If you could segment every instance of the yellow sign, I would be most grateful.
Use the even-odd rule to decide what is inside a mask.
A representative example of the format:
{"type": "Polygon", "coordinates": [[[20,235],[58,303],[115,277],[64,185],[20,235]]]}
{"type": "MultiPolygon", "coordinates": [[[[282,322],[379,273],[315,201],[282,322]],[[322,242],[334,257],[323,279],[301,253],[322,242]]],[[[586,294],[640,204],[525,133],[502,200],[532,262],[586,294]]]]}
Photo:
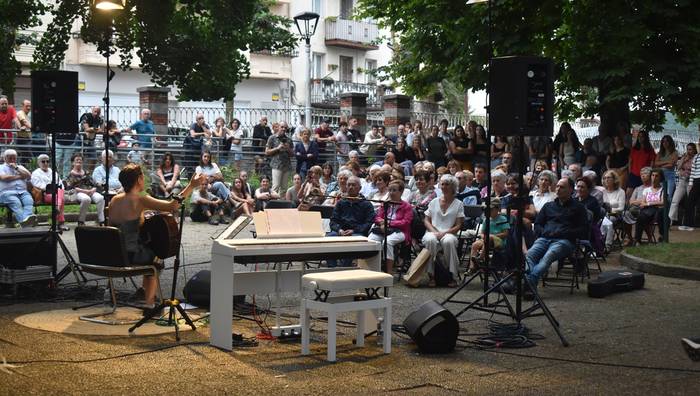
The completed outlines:
{"type": "Polygon", "coordinates": [[[83,81],[79,81],[78,83],[78,87],[79,91],[85,91],[86,87],[86,83],[83,81]]]}
{"type": "Polygon", "coordinates": [[[272,101],[279,101],[280,97],[279,99],[279,94],[275,93],[273,93],[272,96],[272,101]]]}

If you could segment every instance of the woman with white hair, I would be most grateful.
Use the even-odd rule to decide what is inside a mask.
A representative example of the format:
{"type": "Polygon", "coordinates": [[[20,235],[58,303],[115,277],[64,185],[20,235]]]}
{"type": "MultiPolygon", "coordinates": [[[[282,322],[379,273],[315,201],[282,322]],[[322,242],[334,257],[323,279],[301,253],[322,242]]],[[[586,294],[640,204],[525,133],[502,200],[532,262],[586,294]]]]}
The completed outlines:
{"type": "Polygon", "coordinates": [[[555,174],[548,170],[544,170],[539,173],[537,181],[537,188],[532,190],[530,194],[533,203],[537,212],[539,212],[546,203],[552,201],[556,198],[556,194],[552,191],[552,187],[556,184],[557,180],[555,174]]]}
{"type": "Polygon", "coordinates": [[[4,162],[0,167],[0,203],[7,205],[15,217],[22,227],[35,226],[37,221],[36,217],[33,213],[33,200],[31,195],[27,190],[27,186],[26,181],[31,178],[31,173],[21,165],[17,164],[17,152],[12,149],[6,149],[3,155],[4,162]]]}
{"type": "Polygon", "coordinates": [[[458,189],[458,180],[453,176],[448,174],[441,177],[439,185],[442,191],[442,196],[431,201],[425,213],[424,224],[427,230],[422,239],[423,246],[431,253],[427,269],[430,279],[429,284],[430,288],[436,286],[435,277],[435,258],[438,252],[438,245],[442,248],[447,266],[451,273],[452,279],[448,284],[448,288],[457,286],[459,259],[457,253],[458,239],[456,235],[461,228],[465,216],[462,202],[455,197],[458,189]]]}
{"type": "Polygon", "coordinates": [[[69,228],[65,226],[64,207],[64,191],[62,187],[62,182],[58,174],[55,174],[56,184],[50,187],[47,192],[47,187],[51,186],[53,182],[53,172],[49,165],[49,156],[46,154],[40,154],[37,158],[39,167],[32,172],[31,181],[33,188],[41,190],[42,200],[45,203],[51,203],[53,194],[56,193],[56,205],[58,209],[57,220],[58,229],[66,232],[69,228]]]}

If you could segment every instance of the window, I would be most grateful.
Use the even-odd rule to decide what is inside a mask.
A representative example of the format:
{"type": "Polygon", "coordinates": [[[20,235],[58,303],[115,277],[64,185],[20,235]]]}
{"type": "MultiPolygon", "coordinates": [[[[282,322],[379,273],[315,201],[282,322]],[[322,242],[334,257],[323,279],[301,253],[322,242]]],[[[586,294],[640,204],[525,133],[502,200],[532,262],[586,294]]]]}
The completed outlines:
{"type": "Polygon", "coordinates": [[[312,12],[314,12],[320,15],[322,15],[321,8],[321,0],[312,0],[312,12]]]}
{"type": "Polygon", "coordinates": [[[325,54],[313,52],[312,57],[312,79],[320,79],[325,76],[324,71],[324,60],[325,54]]]}
{"type": "Polygon", "coordinates": [[[372,84],[376,83],[376,78],[375,76],[371,74],[371,72],[377,69],[377,61],[368,59],[366,61],[366,72],[365,72],[367,84],[372,84]]]}
{"type": "Polygon", "coordinates": [[[348,20],[352,18],[353,9],[354,5],[354,1],[352,0],[341,0],[340,5],[340,13],[339,18],[348,20]]]}
{"type": "Polygon", "coordinates": [[[340,56],[340,81],[345,82],[352,82],[353,78],[353,57],[340,56]]]}

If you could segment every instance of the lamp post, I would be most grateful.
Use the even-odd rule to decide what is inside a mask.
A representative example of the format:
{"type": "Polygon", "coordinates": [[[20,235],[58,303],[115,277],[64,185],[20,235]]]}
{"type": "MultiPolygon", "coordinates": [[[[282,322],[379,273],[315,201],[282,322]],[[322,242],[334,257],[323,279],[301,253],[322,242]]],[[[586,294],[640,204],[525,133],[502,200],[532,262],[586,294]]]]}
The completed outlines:
{"type": "Polygon", "coordinates": [[[312,12],[304,12],[295,16],[294,20],[300,35],[305,40],[306,58],[306,67],[305,71],[306,81],[305,116],[306,127],[311,128],[311,47],[310,40],[316,30],[319,18],[319,14],[312,12]]]}
{"type": "MultiPolygon", "coordinates": [[[[110,45],[112,33],[112,27],[110,23],[105,34],[106,44],[105,56],[106,60],[106,89],[103,99],[105,110],[105,121],[103,127],[103,139],[105,159],[104,163],[105,171],[105,202],[109,202],[109,181],[110,167],[109,144],[109,132],[107,128],[107,124],[109,120],[110,88],[110,81],[114,76],[114,72],[109,68],[110,45]]],[[[95,8],[104,12],[109,12],[117,10],[124,10],[125,0],[95,0],[95,8]]],[[[105,212],[107,209],[107,205],[105,205],[105,212]]]]}

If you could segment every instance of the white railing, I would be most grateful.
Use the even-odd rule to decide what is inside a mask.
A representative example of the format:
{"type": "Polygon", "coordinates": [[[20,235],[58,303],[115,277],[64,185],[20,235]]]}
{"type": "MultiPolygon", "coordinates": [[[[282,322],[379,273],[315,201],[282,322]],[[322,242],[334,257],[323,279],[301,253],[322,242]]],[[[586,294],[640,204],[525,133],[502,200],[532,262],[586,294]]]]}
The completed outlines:
{"type": "Polygon", "coordinates": [[[374,23],[337,18],[333,19],[327,19],[325,22],[325,40],[338,40],[361,44],[370,47],[378,47],[375,42],[379,36],[379,31],[378,26],[374,23]]]}
{"type": "Polygon", "coordinates": [[[312,80],[312,87],[311,100],[313,104],[324,105],[339,105],[340,101],[340,94],[353,92],[358,93],[365,93],[368,95],[367,100],[367,107],[374,108],[378,108],[382,106],[384,96],[393,93],[391,89],[382,85],[335,81],[329,80],[312,80]]]}

